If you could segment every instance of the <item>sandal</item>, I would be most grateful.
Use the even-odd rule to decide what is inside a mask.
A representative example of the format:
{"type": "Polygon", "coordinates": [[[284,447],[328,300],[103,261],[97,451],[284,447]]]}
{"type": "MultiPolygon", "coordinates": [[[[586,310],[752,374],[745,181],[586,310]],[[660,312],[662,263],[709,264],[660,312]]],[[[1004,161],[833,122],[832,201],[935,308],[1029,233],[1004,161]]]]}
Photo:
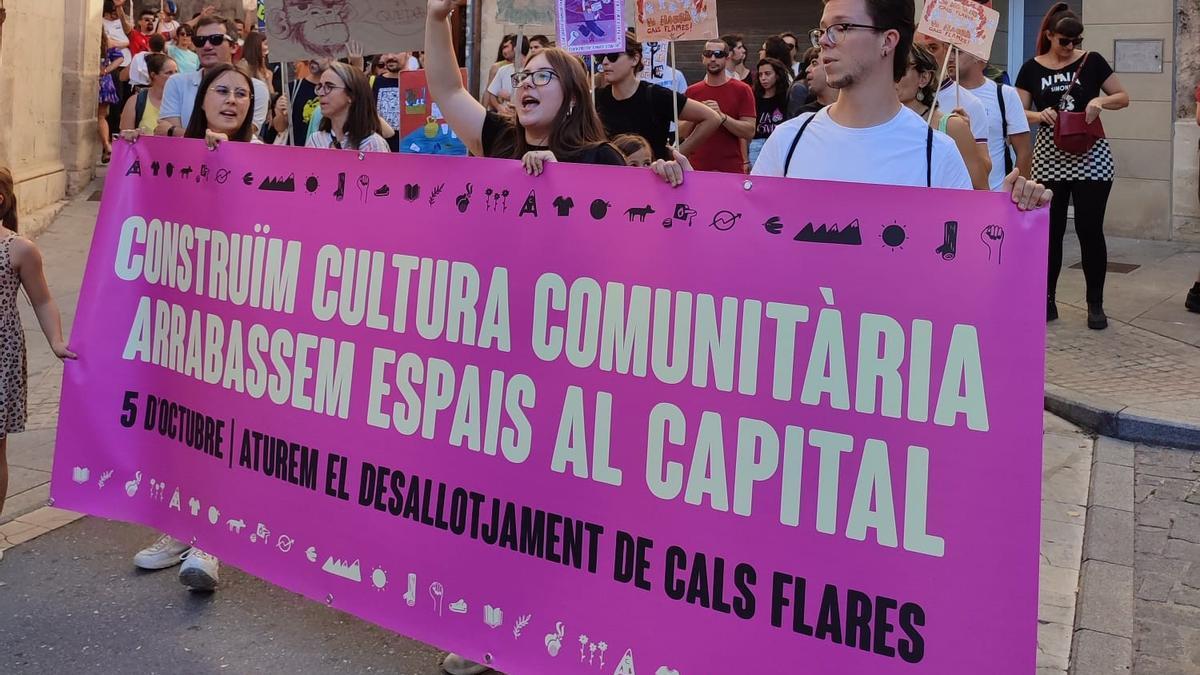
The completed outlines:
{"type": "Polygon", "coordinates": [[[104,150],[102,153],[100,163],[102,165],[106,165],[110,163],[111,157],[111,150],[104,150]]]}

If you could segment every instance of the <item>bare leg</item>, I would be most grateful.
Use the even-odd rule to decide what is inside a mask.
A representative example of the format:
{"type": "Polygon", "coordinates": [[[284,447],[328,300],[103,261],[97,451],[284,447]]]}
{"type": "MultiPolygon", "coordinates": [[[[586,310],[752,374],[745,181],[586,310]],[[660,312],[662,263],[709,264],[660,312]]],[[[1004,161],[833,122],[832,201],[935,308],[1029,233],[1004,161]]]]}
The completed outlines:
{"type": "Polygon", "coordinates": [[[98,105],[98,130],[103,150],[106,152],[111,152],[111,146],[109,126],[107,118],[109,110],[109,105],[103,103],[98,105]]]}

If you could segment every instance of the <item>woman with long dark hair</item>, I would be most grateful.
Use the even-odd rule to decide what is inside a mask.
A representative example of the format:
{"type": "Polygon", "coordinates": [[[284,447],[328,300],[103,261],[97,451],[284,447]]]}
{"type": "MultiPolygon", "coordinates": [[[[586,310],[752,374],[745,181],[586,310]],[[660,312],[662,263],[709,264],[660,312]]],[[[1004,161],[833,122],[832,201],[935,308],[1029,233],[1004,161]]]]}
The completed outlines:
{"type": "MultiPolygon", "coordinates": [[[[185,134],[185,138],[204,139],[211,149],[216,149],[219,144],[226,141],[260,143],[253,130],[254,89],[251,76],[231,64],[220,64],[208,70],[200,83],[191,117],[185,134]]],[[[149,570],[166,569],[182,562],[179,577],[181,583],[195,590],[208,591],[215,589],[219,581],[219,559],[167,534],[162,534],[154,543],[135,554],[133,561],[138,568],[149,570]]],[[[122,138],[135,143],[140,134],[138,129],[122,131],[122,138]]]]}
{"type": "Polygon", "coordinates": [[[787,120],[788,97],[791,83],[791,71],[785,64],[777,59],[769,57],[758,62],[753,83],[756,101],[757,124],[754,137],[749,144],[748,160],[752,166],[755,162],[763,145],[777,126],[787,120]]]}
{"type": "Polygon", "coordinates": [[[275,72],[268,63],[269,49],[266,34],[254,30],[245,39],[242,48],[242,59],[237,65],[241,67],[253,77],[263,82],[267,87],[269,93],[272,97],[278,90],[275,81],[275,72]]]}
{"type": "Polygon", "coordinates": [[[252,112],[254,108],[254,88],[251,76],[230,64],[220,64],[208,70],[200,83],[191,117],[185,133],[186,138],[205,139],[210,148],[215,148],[222,141],[256,142],[252,112]]]}
{"type": "Polygon", "coordinates": [[[1107,251],[1103,228],[1105,213],[1115,174],[1115,164],[1107,139],[1101,138],[1084,154],[1075,154],[1059,148],[1055,143],[1054,130],[1060,112],[1085,113],[1088,122],[1099,119],[1103,110],[1119,110],[1129,105],[1129,98],[1109,63],[1099,53],[1082,51],[1084,24],[1064,1],[1052,6],[1043,21],[1039,32],[1037,55],[1022,66],[1015,83],[1031,124],[1041,125],[1035,139],[1032,179],[1043,183],[1054,192],[1050,212],[1050,242],[1047,311],[1047,322],[1058,318],[1055,293],[1062,262],[1062,243],[1065,235],[1068,207],[1073,201],[1075,227],[1080,243],[1087,290],[1088,328],[1106,329],[1107,318],[1103,309],[1103,295],[1107,265],[1107,251]]]}
{"type": "Polygon", "coordinates": [[[550,161],[597,164],[624,165],[624,158],[608,141],[593,105],[587,73],[577,58],[561,49],[547,49],[532,58],[512,78],[515,116],[501,116],[486,110],[463,87],[451,41],[451,31],[447,19],[454,6],[453,0],[429,0],[426,26],[427,78],[431,97],[436,100],[447,122],[472,153],[481,156],[522,160],[531,174],[540,174],[544,163],[550,161]]]}
{"type": "Polygon", "coordinates": [[[374,96],[366,76],[359,70],[341,62],[333,61],[323,72],[315,90],[319,98],[322,117],[318,131],[309,138],[306,146],[318,148],[351,149],[366,152],[390,152],[389,148],[383,136],[374,96]]]}

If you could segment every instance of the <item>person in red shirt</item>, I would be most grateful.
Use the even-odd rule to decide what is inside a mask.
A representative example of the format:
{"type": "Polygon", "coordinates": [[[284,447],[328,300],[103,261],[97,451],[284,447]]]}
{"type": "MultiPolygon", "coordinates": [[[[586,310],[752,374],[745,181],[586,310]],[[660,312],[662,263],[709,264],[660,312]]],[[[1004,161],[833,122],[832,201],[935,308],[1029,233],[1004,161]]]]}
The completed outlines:
{"type": "Polygon", "coordinates": [[[129,41],[129,47],[131,54],[150,51],[149,38],[156,33],[158,22],[158,12],[151,9],[143,9],[140,14],[137,23],[133,24],[126,19],[123,4],[117,7],[118,14],[122,21],[129,41]]]}
{"type": "MultiPolygon", "coordinates": [[[[714,40],[706,43],[702,56],[706,71],[705,79],[689,87],[686,93],[688,98],[701,102],[713,109],[721,118],[720,127],[689,156],[695,170],[735,173],[748,173],[749,165],[742,150],[743,142],[752,139],[755,133],[757,117],[754,91],[743,82],[730,78],[726,70],[731,55],[723,40],[714,40]]],[[[681,135],[685,138],[692,129],[692,124],[680,121],[681,135]]]]}

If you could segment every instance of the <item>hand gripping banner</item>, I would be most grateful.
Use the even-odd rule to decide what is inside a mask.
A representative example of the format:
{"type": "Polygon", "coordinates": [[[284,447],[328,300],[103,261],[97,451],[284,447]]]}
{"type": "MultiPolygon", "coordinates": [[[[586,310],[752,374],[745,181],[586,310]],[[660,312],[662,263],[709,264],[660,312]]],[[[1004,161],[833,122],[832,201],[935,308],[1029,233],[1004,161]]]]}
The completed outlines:
{"type": "Polygon", "coordinates": [[[793,670],[827,673],[1032,673],[1036,640],[1047,213],[1020,214],[1005,195],[690,173],[677,190],[642,169],[555,164],[533,179],[514,161],[324,151],[148,138],[115,150],[71,340],[81,358],[66,365],[53,486],[57,506],[158,527],[266,580],[415,638],[518,673],[699,674],[793,670]]]}

